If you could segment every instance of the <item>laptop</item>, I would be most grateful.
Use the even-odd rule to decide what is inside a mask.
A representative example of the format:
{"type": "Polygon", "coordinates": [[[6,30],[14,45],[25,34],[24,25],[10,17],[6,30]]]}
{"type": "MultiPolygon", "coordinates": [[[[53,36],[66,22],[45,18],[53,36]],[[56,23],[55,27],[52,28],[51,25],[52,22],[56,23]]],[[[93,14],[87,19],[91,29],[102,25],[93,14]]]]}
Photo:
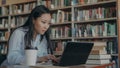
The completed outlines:
{"type": "Polygon", "coordinates": [[[59,66],[67,66],[78,65],[85,64],[92,49],[93,45],[93,43],[83,42],[67,42],[67,43],[64,50],[59,62],[52,65],[59,66]]]}

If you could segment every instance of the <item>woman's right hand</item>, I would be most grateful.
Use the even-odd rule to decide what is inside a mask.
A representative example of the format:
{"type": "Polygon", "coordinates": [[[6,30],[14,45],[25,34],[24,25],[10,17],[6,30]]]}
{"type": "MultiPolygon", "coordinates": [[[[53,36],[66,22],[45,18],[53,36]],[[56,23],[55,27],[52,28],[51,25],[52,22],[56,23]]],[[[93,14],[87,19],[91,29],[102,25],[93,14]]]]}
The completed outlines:
{"type": "Polygon", "coordinates": [[[49,56],[44,56],[42,57],[37,57],[37,63],[46,62],[49,60],[48,57],[49,56]]]}

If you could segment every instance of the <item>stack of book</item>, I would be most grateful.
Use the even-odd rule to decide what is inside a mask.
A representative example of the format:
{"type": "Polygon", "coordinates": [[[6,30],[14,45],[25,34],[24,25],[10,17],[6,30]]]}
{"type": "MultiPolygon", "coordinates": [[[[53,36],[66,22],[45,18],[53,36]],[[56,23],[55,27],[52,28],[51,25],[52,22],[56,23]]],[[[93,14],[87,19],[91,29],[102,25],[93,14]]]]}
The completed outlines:
{"type": "Polygon", "coordinates": [[[107,54],[106,47],[106,42],[94,42],[94,45],[92,50],[90,54],[86,63],[87,64],[98,64],[96,65],[101,64],[105,64],[110,63],[111,55],[109,54],[107,54]]]}

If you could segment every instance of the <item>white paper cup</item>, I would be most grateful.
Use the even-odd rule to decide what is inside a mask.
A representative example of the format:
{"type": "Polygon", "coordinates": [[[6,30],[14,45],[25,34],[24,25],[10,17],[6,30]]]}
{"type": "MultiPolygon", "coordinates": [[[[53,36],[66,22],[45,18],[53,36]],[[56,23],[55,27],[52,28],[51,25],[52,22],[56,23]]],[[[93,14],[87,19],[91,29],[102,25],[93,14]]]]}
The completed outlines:
{"type": "Polygon", "coordinates": [[[30,66],[35,66],[36,65],[37,55],[37,50],[33,49],[28,49],[26,50],[25,51],[25,65],[30,66]]]}

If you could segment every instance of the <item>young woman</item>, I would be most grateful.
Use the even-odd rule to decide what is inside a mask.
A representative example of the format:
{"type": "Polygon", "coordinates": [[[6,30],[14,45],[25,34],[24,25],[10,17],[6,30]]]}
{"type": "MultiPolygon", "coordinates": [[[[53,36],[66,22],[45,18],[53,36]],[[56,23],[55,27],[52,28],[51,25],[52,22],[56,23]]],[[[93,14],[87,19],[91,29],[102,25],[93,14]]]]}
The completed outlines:
{"type": "Polygon", "coordinates": [[[25,49],[28,48],[33,48],[31,49],[35,48],[38,49],[37,58],[38,56],[37,61],[40,62],[44,62],[49,60],[50,59],[56,61],[57,61],[55,57],[55,56],[52,55],[52,47],[50,41],[49,34],[49,30],[51,22],[51,17],[49,9],[42,5],[38,6],[36,6],[32,11],[28,18],[28,19],[23,26],[18,27],[20,28],[15,29],[15,30],[11,35],[9,41],[9,46],[7,58],[3,63],[2,65],[9,65],[22,64],[24,62],[25,56],[25,49]]]}

